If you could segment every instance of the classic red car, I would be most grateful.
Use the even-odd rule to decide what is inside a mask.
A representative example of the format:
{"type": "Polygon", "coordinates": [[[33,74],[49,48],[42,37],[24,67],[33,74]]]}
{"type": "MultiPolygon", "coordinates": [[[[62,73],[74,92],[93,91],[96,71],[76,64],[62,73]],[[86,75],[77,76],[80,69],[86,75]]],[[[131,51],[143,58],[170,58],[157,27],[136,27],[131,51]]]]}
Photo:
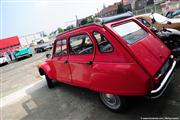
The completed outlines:
{"type": "Polygon", "coordinates": [[[51,56],[48,55],[47,60],[43,64],[39,65],[39,73],[46,76],[47,84],[49,88],[53,88],[53,80],[77,86],[85,87],[98,92],[102,103],[108,108],[117,112],[123,111],[126,107],[127,102],[126,97],[129,96],[145,96],[151,98],[156,98],[161,96],[170,82],[176,63],[169,49],[153,34],[151,30],[146,27],[142,24],[129,13],[125,13],[117,16],[102,18],[100,24],[91,24],[74,29],[58,35],[54,43],[53,52],[51,56]]]}

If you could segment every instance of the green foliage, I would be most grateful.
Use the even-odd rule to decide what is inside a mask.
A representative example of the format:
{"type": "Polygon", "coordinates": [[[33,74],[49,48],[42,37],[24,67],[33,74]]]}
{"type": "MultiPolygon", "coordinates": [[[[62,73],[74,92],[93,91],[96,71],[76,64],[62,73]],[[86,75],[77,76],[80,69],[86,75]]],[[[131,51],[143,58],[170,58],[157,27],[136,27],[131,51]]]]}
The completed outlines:
{"type": "Polygon", "coordinates": [[[95,21],[93,17],[88,17],[90,18],[84,18],[81,22],[80,24],[83,25],[87,24],[92,23],[95,21]]]}
{"type": "Polygon", "coordinates": [[[73,29],[75,27],[72,25],[67,26],[64,30],[65,31],[67,31],[73,29]]]}
{"type": "Polygon", "coordinates": [[[80,24],[83,25],[87,24],[88,23],[87,19],[83,19],[80,24]]]}
{"type": "Polygon", "coordinates": [[[59,33],[65,32],[63,31],[65,30],[59,27],[57,30],[58,30],[58,34],[59,33]]]}

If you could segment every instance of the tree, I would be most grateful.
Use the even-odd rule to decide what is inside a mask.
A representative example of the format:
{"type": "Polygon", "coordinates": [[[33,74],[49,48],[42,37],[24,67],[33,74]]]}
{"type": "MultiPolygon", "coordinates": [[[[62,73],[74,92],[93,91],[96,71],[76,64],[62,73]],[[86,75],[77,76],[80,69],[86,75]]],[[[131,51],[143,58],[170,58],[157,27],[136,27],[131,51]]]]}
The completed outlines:
{"type": "Polygon", "coordinates": [[[59,33],[65,32],[63,31],[65,30],[59,27],[57,30],[58,30],[58,34],[59,33]]]}
{"type": "Polygon", "coordinates": [[[81,22],[81,25],[84,25],[88,23],[87,19],[83,19],[81,22]]]}
{"type": "Polygon", "coordinates": [[[124,13],[125,11],[125,9],[122,3],[121,3],[118,5],[117,14],[124,13]]]}
{"type": "Polygon", "coordinates": [[[93,23],[94,22],[94,18],[91,17],[87,19],[87,23],[93,23]]]}
{"type": "Polygon", "coordinates": [[[67,31],[73,29],[75,27],[72,25],[67,26],[64,30],[65,31],[67,31]]]}

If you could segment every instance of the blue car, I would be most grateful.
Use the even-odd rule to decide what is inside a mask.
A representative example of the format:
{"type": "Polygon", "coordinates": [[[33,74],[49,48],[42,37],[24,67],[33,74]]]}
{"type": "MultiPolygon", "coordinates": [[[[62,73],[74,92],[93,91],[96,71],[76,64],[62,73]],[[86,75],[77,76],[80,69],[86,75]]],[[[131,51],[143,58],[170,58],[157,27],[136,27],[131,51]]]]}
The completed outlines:
{"type": "Polygon", "coordinates": [[[15,58],[15,60],[19,60],[20,58],[27,57],[31,57],[32,55],[32,50],[29,48],[21,48],[23,49],[15,50],[13,53],[13,54],[15,58]]]}

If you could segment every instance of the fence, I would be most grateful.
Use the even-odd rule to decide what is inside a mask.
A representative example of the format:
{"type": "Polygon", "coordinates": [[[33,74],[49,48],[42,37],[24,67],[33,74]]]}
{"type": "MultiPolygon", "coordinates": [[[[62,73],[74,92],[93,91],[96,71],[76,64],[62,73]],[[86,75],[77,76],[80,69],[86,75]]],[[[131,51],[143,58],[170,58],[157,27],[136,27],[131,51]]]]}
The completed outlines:
{"type": "Polygon", "coordinates": [[[159,4],[157,5],[147,6],[147,7],[142,9],[133,11],[133,14],[136,15],[149,13],[153,12],[157,13],[162,14],[162,10],[160,5],[159,4]]]}

